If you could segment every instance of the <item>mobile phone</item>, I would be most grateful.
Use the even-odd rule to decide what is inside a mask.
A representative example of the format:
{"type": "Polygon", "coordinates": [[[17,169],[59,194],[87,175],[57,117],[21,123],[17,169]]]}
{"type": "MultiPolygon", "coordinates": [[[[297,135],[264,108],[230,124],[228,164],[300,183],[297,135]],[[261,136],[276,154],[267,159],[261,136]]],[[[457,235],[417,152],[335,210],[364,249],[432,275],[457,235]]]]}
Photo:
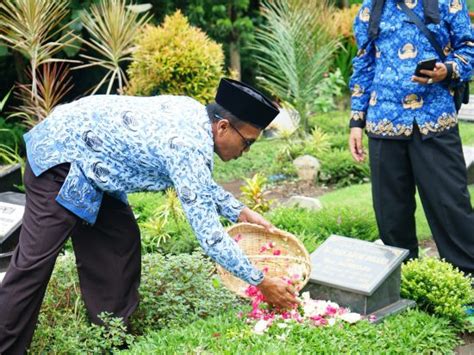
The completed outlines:
{"type": "Polygon", "coordinates": [[[417,66],[415,70],[415,76],[427,78],[428,76],[425,75],[420,72],[422,70],[433,70],[435,67],[437,60],[437,58],[432,58],[418,62],[417,66]]]}

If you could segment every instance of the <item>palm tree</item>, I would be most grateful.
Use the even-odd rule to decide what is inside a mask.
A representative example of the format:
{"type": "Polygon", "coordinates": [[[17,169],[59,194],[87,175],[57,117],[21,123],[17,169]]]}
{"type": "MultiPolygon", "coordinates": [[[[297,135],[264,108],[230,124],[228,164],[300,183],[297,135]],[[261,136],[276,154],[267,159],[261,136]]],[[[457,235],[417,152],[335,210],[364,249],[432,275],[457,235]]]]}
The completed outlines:
{"type": "Polygon", "coordinates": [[[330,68],[333,54],[339,45],[339,41],[331,34],[331,9],[326,0],[311,1],[303,0],[267,0],[262,3],[262,12],[266,22],[256,31],[256,40],[252,48],[258,58],[259,70],[258,80],[263,87],[278,98],[291,106],[299,112],[305,133],[309,133],[308,117],[315,111],[315,100],[316,88],[330,68]]]}

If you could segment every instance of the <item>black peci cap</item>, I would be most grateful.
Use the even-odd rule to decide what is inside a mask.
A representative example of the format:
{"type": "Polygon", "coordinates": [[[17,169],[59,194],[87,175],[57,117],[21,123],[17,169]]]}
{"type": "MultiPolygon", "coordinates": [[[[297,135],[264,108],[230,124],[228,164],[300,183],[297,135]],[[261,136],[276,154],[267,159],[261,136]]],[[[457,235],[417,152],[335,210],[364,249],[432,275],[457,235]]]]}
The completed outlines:
{"type": "Polygon", "coordinates": [[[276,105],[271,102],[268,98],[258,91],[250,86],[238,81],[226,78],[222,78],[219,85],[215,99],[216,102],[239,119],[243,121],[248,122],[262,129],[269,125],[272,120],[278,115],[279,111],[276,105]]]}

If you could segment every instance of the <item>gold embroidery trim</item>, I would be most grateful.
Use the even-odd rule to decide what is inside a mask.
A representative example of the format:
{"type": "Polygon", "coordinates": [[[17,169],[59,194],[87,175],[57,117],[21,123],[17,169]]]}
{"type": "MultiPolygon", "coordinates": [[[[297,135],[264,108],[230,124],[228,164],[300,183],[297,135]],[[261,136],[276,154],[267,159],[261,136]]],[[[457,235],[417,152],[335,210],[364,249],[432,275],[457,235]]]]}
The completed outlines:
{"type": "Polygon", "coordinates": [[[361,97],[364,93],[365,89],[360,86],[359,84],[355,84],[353,87],[352,93],[352,97],[361,97]]]}
{"type": "Polygon", "coordinates": [[[458,54],[454,53],[454,56],[464,63],[465,64],[469,64],[469,60],[463,56],[462,56],[458,54]]]}
{"type": "Polygon", "coordinates": [[[419,126],[421,134],[426,135],[431,132],[433,133],[441,132],[456,126],[457,122],[457,115],[453,114],[444,113],[434,122],[427,122],[419,126]]]}
{"type": "Polygon", "coordinates": [[[382,119],[382,120],[376,123],[372,122],[367,122],[366,126],[366,130],[370,133],[375,135],[392,136],[390,137],[397,136],[410,136],[413,131],[412,125],[408,125],[400,124],[394,125],[390,120],[386,119],[382,119]]]}
{"type": "Polygon", "coordinates": [[[367,7],[365,7],[359,14],[359,19],[363,22],[368,22],[370,19],[370,9],[367,7]]]}
{"type": "Polygon", "coordinates": [[[461,0],[452,0],[450,4],[449,11],[451,13],[456,13],[461,10],[462,10],[462,5],[460,1],[461,0]]]}
{"type": "Polygon", "coordinates": [[[460,77],[459,67],[458,66],[456,62],[452,61],[448,61],[445,63],[449,63],[453,65],[452,66],[453,70],[451,79],[459,79],[460,77]]]}
{"type": "Polygon", "coordinates": [[[417,51],[416,47],[412,44],[410,43],[408,43],[398,50],[398,55],[400,59],[405,60],[403,59],[408,59],[415,58],[417,55],[417,51]]]}
{"type": "Polygon", "coordinates": [[[351,115],[350,116],[351,120],[357,121],[364,120],[365,118],[365,112],[363,111],[351,111],[351,115]]]}
{"type": "Polygon", "coordinates": [[[423,107],[423,98],[415,94],[409,94],[411,95],[407,95],[402,101],[402,104],[404,109],[417,109],[423,107]]]}

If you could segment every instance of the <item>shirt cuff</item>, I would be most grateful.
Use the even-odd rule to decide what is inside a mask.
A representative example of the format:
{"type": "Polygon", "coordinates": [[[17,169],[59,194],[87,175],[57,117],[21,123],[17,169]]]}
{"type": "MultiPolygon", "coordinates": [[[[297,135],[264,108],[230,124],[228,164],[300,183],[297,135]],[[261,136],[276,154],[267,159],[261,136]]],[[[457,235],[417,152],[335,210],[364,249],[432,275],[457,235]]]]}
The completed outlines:
{"type": "Polygon", "coordinates": [[[350,128],[354,128],[355,127],[360,128],[364,128],[365,126],[365,112],[363,111],[357,111],[353,110],[352,112],[351,110],[350,123],[350,128]]]}

